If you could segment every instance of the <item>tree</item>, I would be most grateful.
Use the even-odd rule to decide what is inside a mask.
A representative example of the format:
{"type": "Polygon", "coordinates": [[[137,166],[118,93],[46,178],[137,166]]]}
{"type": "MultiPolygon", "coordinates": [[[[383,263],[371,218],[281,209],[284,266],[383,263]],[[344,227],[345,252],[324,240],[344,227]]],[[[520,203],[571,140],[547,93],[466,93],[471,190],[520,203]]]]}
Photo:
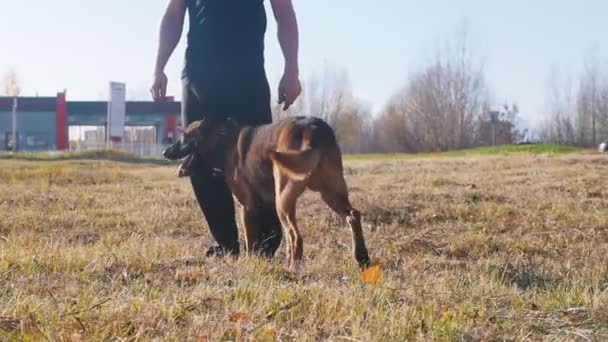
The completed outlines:
{"type": "Polygon", "coordinates": [[[559,80],[557,71],[552,70],[552,75],[548,105],[549,114],[543,123],[541,139],[548,142],[594,147],[602,141],[608,138],[608,77],[595,58],[586,58],[577,83],[570,78],[562,85],[559,80]]]}
{"type": "Polygon", "coordinates": [[[608,114],[606,111],[607,104],[605,99],[606,87],[605,78],[596,58],[587,58],[584,64],[577,96],[577,101],[578,143],[583,146],[597,146],[601,138],[606,137],[605,133],[608,128],[608,114]]]}
{"type": "MultiPolygon", "coordinates": [[[[575,144],[577,140],[577,136],[573,121],[575,114],[575,106],[573,81],[571,77],[566,77],[563,81],[560,77],[559,71],[554,67],[550,72],[549,88],[547,104],[548,109],[548,113],[543,120],[540,131],[540,139],[545,142],[561,144],[575,144]]],[[[579,123],[579,130],[582,128],[579,123]]]]}
{"type": "Polygon", "coordinates": [[[13,69],[8,72],[4,74],[2,87],[3,95],[12,97],[16,97],[20,95],[21,91],[20,83],[17,74],[13,69]]]}
{"type": "Polygon", "coordinates": [[[392,131],[385,133],[406,135],[409,137],[386,137],[384,140],[393,142],[405,149],[410,149],[414,152],[450,150],[472,146],[475,142],[476,124],[489,100],[485,79],[484,64],[476,58],[471,48],[466,30],[462,30],[444,49],[438,50],[433,60],[421,69],[410,76],[404,88],[395,95],[388,105],[381,119],[393,122],[402,121],[399,125],[407,130],[392,131]]]}
{"type": "Polygon", "coordinates": [[[417,144],[411,139],[412,135],[410,134],[411,130],[408,126],[407,113],[403,111],[404,105],[392,100],[393,103],[388,105],[379,115],[374,122],[374,140],[376,147],[376,151],[381,152],[414,152],[417,148],[417,144]]]}
{"type": "Polygon", "coordinates": [[[330,65],[326,63],[320,74],[315,74],[311,75],[308,82],[307,97],[306,96],[308,110],[328,122],[332,127],[337,128],[337,122],[341,114],[352,106],[355,99],[352,93],[349,76],[345,70],[330,65]]]}
{"type": "Polygon", "coordinates": [[[494,145],[511,144],[519,142],[525,137],[526,131],[520,131],[518,126],[519,122],[519,108],[517,104],[510,105],[506,104],[498,108],[485,110],[486,114],[479,117],[478,124],[478,130],[476,140],[476,145],[494,145]]]}
{"type": "Polygon", "coordinates": [[[605,73],[604,78],[601,84],[601,88],[599,97],[598,112],[600,113],[599,122],[600,127],[598,131],[599,140],[603,142],[608,141],[608,77],[605,73]]]}
{"type": "Polygon", "coordinates": [[[283,111],[282,107],[273,99],[272,112],[275,121],[287,116],[300,115],[315,116],[323,119],[333,128],[342,150],[346,153],[361,152],[369,147],[371,138],[370,131],[366,132],[370,127],[369,121],[370,111],[359,99],[355,97],[352,91],[348,74],[345,70],[326,63],[320,73],[311,74],[303,83],[303,91],[299,98],[289,110],[283,111]]]}

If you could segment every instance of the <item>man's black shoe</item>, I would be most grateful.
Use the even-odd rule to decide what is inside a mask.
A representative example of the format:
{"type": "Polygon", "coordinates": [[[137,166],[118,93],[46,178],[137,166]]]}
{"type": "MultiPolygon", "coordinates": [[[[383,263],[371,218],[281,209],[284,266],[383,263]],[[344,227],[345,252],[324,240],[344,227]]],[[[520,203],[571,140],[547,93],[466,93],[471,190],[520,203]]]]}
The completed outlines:
{"type": "Polygon", "coordinates": [[[238,256],[239,252],[238,248],[236,249],[229,249],[219,246],[212,246],[210,247],[209,247],[205,254],[206,257],[223,257],[228,255],[231,256],[238,256]]]}

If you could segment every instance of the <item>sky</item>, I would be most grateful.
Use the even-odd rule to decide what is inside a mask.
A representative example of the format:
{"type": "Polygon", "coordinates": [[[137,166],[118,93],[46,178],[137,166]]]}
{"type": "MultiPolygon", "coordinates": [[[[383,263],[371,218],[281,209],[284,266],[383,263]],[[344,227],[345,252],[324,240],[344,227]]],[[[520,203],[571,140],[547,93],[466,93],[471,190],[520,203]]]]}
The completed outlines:
{"type": "MultiPolygon", "coordinates": [[[[605,43],[608,32],[608,1],[602,0],[424,0],[293,0],[300,31],[300,73],[303,80],[328,64],[348,71],[354,94],[378,112],[395,92],[404,86],[408,76],[425,65],[438,47],[465,26],[474,51],[484,62],[487,81],[497,102],[518,102],[523,120],[531,125],[537,123],[544,111],[549,78],[556,70],[565,75],[577,75],[586,57],[591,55],[604,62],[608,62],[608,47],[605,43]]],[[[12,69],[17,72],[25,95],[53,96],[56,92],[68,89],[68,100],[105,100],[108,96],[108,83],[112,81],[125,82],[127,86],[127,97],[131,99],[150,99],[149,91],[156,54],[159,24],[168,0],[115,0],[93,1],[71,0],[0,0],[0,74],[12,69]]],[[[274,93],[283,68],[283,59],[276,35],[276,27],[269,4],[266,0],[268,23],[266,39],[266,66],[269,80],[274,93]]],[[[183,37],[166,69],[170,80],[169,95],[180,96],[180,74],[185,46],[186,27],[183,37]]]]}

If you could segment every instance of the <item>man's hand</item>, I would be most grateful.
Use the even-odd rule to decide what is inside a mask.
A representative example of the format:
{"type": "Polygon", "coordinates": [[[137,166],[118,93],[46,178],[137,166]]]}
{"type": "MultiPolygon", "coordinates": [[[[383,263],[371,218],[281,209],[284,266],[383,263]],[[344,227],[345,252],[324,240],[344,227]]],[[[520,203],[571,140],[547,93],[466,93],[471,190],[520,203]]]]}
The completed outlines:
{"type": "Polygon", "coordinates": [[[300,82],[297,73],[293,72],[286,71],[283,76],[280,82],[278,91],[279,97],[279,104],[283,104],[283,110],[287,110],[297,99],[300,95],[302,90],[300,82]]]}
{"type": "Polygon", "coordinates": [[[154,74],[154,82],[150,90],[154,101],[161,101],[165,100],[167,88],[167,77],[163,71],[168,61],[179,41],[182,33],[185,15],[187,8],[185,0],[170,0],[167,8],[162,18],[156,64],[154,74]]]}
{"type": "Polygon", "coordinates": [[[150,90],[154,101],[164,101],[166,96],[167,87],[168,81],[166,74],[164,72],[160,72],[155,74],[154,78],[154,82],[150,90]]]}
{"type": "Polygon", "coordinates": [[[279,41],[285,60],[285,71],[279,85],[278,98],[279,96],[279,104],[284,104],[283,109],[286,110],[294,103],[301,93],[301,86],[298,77],[298,59],[299,37],[297,21],[291,0],[270,0],[278,28],[277,32],[279,41]]]}

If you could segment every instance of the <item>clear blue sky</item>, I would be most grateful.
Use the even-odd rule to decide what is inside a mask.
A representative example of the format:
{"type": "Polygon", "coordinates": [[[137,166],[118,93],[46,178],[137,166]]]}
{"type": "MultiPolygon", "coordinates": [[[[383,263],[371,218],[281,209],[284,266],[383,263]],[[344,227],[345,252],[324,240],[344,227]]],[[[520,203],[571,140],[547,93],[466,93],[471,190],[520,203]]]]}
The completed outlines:
{"type": "MultiPolygon", "coordinates": [[[[463,0],[366,0],[294,0],[301,31],[300,59],[302,78],[320,69],[325,61],[346,69],[349,73],[355,94],[377,109],[404,83],[408,73],[423,65],[442,39],[448,37],[465,21],[476,50],[486,59],[487,77],[497,99],[518,102],[524,115],[532,122],[543,109],[549,75],[552,66],[557,66],[567,73],[576,74],[585,56],[592,52],[604,61],[608,60],[606,41],[608,34],[608,2],[601,0],[519,0],[503,1],[463,0]]],[[[106,99],[108,80],[126,81],[129,98],[147,98],[156,50],[158,26],[167,0],[116,0],[94,1],[72,0],[0,0],[0,73],[13,68],[19,73],[25,95],[51,95],[67,87],[69,100],[106,99]]],[[[276,26],[267,3],[269,22],[266,53],[268,74],[274,90],[282,68],[282,56],[276,38],[276,26]]],[[[167,69],[170,79],[170,93],[179,96],[179,74],[182,64],[184,45],[183,39],[167,69]]]]}

